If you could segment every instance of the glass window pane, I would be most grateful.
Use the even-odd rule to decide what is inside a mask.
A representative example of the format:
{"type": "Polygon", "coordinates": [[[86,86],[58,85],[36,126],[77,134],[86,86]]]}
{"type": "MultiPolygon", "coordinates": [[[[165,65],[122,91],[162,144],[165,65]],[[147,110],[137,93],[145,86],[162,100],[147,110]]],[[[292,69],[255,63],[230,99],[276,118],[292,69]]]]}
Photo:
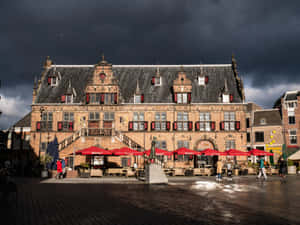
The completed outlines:
{"type": "Polygon", "coordinates": [[[110,120],[114,120],[114,112],[111,112],[110,115],[110,120]]]}
{"type": "Polygon", "coordinates": [[[144,130],[144,122],[140,122],[140,130],[144,130]]]}
{"type": "Polygon", "coordinates": [[[183,103],[187,103],[187,93],[183,93],[182,95],[183,97],[182,101],[183,103]]]}
{"type": "Polygon", "coordinates": [[[69,119],[69,113],[65,112],[64,115],[64,121],[68,121],[69,119]]]}
{"type": "Polygon", "coordinates": [[[230,112],[230,119],[231,121],[235,121],[235,112],[230,112]]]}
{"type": "Polygon", "coordinates": [[[140,121],[144,121],[144,113],[140,113],[139,115],[139,119],[140,121]]]}
{"type": "Polygon", "coordinates": [[[204,131],[205,129],[205,123],[201,122],[200,125],[200,131],[204,131]]]}
{"type": "Polygon", "coordinates": [[[177,121],[182,121],[182,114],[183,113],[179,112],[177,114],[177,121]]]}
{"type": "Polygon", "coordinates": [[[166,143],[166,141],[161,141],[161,147],[162,149],[166,149],[167,148],[166,143]]]}
{"type": "Polygon", "coordinates": [[[70,113],[70,117],[69,115],[70,118],[70,121],[74,121],[74,113],[70,113]]]}
{"type": "Polygon", "coordinates": [[[182,128],[182,122],[178,122],[177,124],[178,126],[178,130],[182,130],[183,126],[182,128]]]}
{"type": "Polygon", "coordinates": [[[235,130],[235,122],[230,122],[230,130],[235,130]]]}
{"type": "Polygon", "coordinates": [[[95,115],[95,120],[99,120],[100,119],[99,112],[96,112],[95,115]]]}
{"type": "Polygon", "coordinates": [[[91,112],[89,114],[89,120],[94,120],[94,114],[95,113],[91,112]]]}
{"type": "Polygon", "coordinates": [[[140,95],[136,95],[135,98],[135,103],[141,103],[141,96],[140,95]]]}
{"type": "Polygon", "coordinates": [[[204,118],[204,113],[200,113],[200,121],[204,121],[205,117],[204,118]]]}
{"type": "Polygon", "coordinates": [[[160,120],[160,113],[156,112],[155,115],[155,120],[160,120]]]}
{"type": "Polygon", "coordinates": [[[161,114],[161,120],[164,121],[166,120],[166,113],[164,112],[162,113],[161,114]]]}
{"type": "Polygon", "coordinates": [[[182,94],[178,93],[177,95],[177,99],[178,103],[182,103],[182,94]]]}
{"type": "Polygon", "coordinates": [[[160,122],[155,122],[155,128],[156,130],[160,130],[160,122]]]}
{"type": "Polygon", "coordinates": [[[206,113],[205,115],[205,119],[206,121],[210,121],[210,113],[206,113]]]}
{"type": "Polygon", "coordinates": [[[134,112],[133,119],[135,121],[139,120],[138,119],[138,113],[136,112],[134,112]]]}
{"type": "Polygon", "coordinates": [[[224,119],[225,121],[229,121],[229,113],[228,112],[224,112],[224,119]]]}
{"type": "Polygon", "coordinates": [[[183,125],[185,131],[189,130],[188,129],[188,123],[186,122],[184,122],[183,125]]]}
{"type": "Polygon", "coordinates": [[[43,112],[45,113],[42,113],[42,119],[43,121],[47,121],[47,113],[43,112]]]}
{"type": "Polygon", "coordinates": [[[166,130],[166,122],[161,122],[161,130],[166,130]]]}
{"type": "Polygon", "coordinates": [[[206,131],[210,131],[210,123],[208,122],[205,123],[206,129],[206,131]]]}
{"type": "Polygon", "coordinates": [[[188,113],[185,112],[183,115],[183,119],[184,121],[188,121],[188,113]]]}
{"type": "Polygon", "coordinates": [[[134,130],[138,130],[138,122],[134,122],[133,124],[133,128],[134,130]]]}

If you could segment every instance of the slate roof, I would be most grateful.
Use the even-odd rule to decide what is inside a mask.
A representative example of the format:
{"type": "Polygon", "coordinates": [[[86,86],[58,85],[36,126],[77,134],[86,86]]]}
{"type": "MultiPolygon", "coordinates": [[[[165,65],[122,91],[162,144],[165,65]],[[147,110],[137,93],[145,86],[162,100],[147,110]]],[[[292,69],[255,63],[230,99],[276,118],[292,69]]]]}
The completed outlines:
{"type": "Polygon", "coordinates": [[[24,117],[14,124],[15,127],[31,127],[31,112],[29,112],[29,113],[24,116],[24,117]]]}
{"type": "MultiPolygon", "coordinates": [[[[148,66],[143,66],[113,65],[112,68],[114,75],[118,82],[123,103],[133,103],[136,86],[138,80],[140,89],[144,96],[144,103],[173,103],[173,92],[172,88],[173,82],[177,77],[179,71],[183,69],[186,73],[188,79],[192,80],[192,103],[215,103],[220,102],[220,97],[221,91],[224,87],[226,79],[230,94],[233,94],[233,103],[242,103],[243,101],[231,64],[223,65],[201,65],[201,74],[209,77],[208,85],[202,86],[198,85],[198,75],[200,72],[200,65],[190,66],[164,66],[160,65],[160,75],[162,79],[162,86],[155,86],[151,84],[152,77],[156,75],[158,65],[148,66]]],[[[60,103],[61,95],[66,94],[70,80],[73,87],[78,95],[73,99],[74,103],[85,103],[85,95],[84,91],[88,81],[92,79],[94,67],[90,66],[56,66],[56,71],[60,71],[61,79],[56,87],[51,87],[47,82],[47,76],[53,74],[53,66],[47,71],[46,78],[42,82],[39,92],[36,99],[36,103],[60,103]]]]}
{"type": "Polygon", "coordinates": [[[282,125],[281,119],[280,112],[279,110],[263,110],[261,111],[255,111],[254,114],[254,121],[253,126],[269,126],[278,125],[282,125]],[[264,119],[265,119],[266,124],[261,124],[261,120],[264,119]]]}

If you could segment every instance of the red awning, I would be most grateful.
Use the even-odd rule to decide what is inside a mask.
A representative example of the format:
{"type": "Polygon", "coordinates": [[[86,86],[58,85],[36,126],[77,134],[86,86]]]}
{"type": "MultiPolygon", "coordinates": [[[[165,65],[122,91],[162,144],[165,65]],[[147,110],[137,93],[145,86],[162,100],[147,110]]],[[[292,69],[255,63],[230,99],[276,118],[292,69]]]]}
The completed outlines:
{"type": "Polygon", "coordinates": [[[199,153],[199,152],[183,147],[181,148],[180,148],[174,151],[174,153],[177,153],[179,155],[198,155],[199,153]]]}
{"type": "Polygon", "coordinates": [[[118,156],[123,155],[143,155],[143,153],[132,149],[127,147],[123,147],[123,148],[111,150],[111,152],[115,155],[120,155],[118,156]]]}
{"type": "Polygon", "coordinates": [[[255,149],[253,149],[250,151],[248,152],[252,155],[259,156],[272,156],[275,154],[261,150],[255,149]]]}
{"type": "Polygon", "coordinates": [[[199,152],[199,154],[203,154],[207,156],[222,155],[228,155],[224,152],[220,152],[216,150],[210,149],[206,149],[204,150],[199,152]]]}
{"type": "Polygon", "coordinates": [[[76,154],[89,155],[111,155],[112,153],[110,151],[106,150],[103,149],[95,146],[91,146],[91,147],[81,150],[77,151],[76,154]]]}
{"type": "MultiPolygon", "coordinates": [[[[156,148],[155,149],[155,154],[158,155],[164,155],[168,156],[172,155],[172,152],[171,152],[164,150],[156,148]]],[[[151,150],[146,150],[148,151],[144,151],[144,154],[148,155],[149,157],[151,150]]]]}
{"type": "Polygon", "coordinates": [[[249,152],[245,152],[234,149],[230,149],[224,152],[226,153],[226,154],[230,156],[249,156],[250,154],[249,152]]]}

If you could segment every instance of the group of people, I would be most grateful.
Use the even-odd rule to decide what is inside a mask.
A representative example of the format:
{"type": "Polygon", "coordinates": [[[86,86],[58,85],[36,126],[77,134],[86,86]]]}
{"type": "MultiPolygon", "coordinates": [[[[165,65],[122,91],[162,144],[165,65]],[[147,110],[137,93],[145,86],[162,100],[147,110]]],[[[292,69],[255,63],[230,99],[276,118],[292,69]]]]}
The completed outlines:
{"type": "Polygon", "coordinates": [[[66,177],[66,164],[65,159],[58,159],[56,162],[57,171],[56,178],[57,179],[62,179],[66,177]]]}
{"type": "MultiPolygon", "coordinates": [[[[227,175],[229,179],[231,179],[232,173],[233,165],[231,161],[226,161],[226,162],[219,159],[217,162],[216,166],[217,168],[217,174],[216,179],[217,181],[221,181],[222,179],[222,171],[224,167],[225,165],[227,169],[227,175]]],[[[286,160],[284,160],[283,156],[280,156],[279,160],[278,158],[279,175],[283,180],[286,176],[287,172],[287,165],[286,160]]],[[[260,179],[263,175],[264,180],[267,180],[266,169],[265,170],[266,162],[264,159],[264,157],[260,157],[259,162],[259,173],[257,177],[257,179],[260,179]]]]}

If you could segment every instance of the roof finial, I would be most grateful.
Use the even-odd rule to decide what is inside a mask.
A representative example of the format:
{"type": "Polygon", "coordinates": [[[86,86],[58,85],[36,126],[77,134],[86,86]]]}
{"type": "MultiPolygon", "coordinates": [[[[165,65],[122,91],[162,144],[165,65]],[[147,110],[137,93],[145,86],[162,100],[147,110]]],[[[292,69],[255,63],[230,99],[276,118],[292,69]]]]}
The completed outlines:
{"type": "Polygon", "coordinates": [[[102,61],[105,61],[104,53],[102,53],[102,61]]]}
{"type": "Polygon", "coordinates": [[[46,68],[51,67],[52,63],[52,61],[48,55],[46,58],[46,60],[44,64],[45,69],[46,68]]]}

